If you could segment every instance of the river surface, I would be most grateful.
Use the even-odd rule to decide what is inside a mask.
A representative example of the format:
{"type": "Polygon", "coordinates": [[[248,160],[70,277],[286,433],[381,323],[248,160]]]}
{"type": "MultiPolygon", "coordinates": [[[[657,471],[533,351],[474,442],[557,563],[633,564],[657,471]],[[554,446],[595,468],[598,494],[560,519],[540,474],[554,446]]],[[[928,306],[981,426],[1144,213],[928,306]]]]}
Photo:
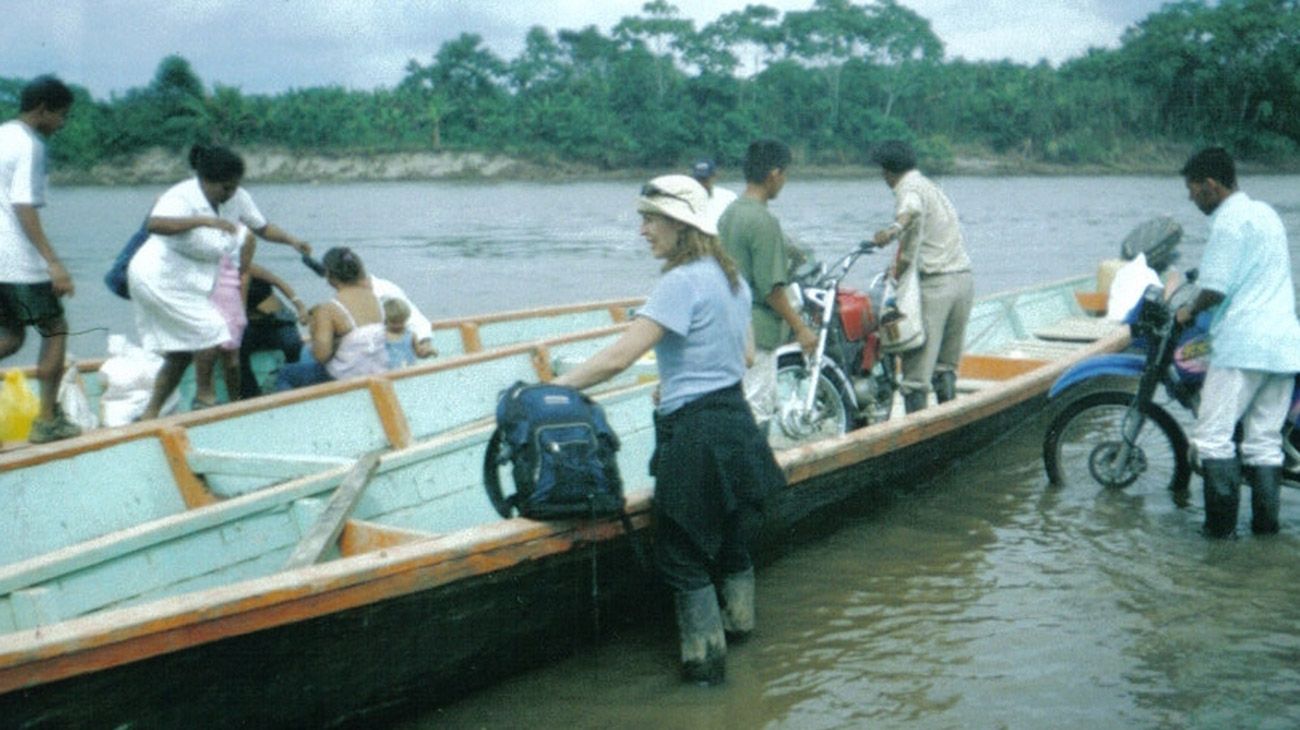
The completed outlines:
{"type": "MultiPolygon", "coordinates": [[[[1039,450],[1044,423],[1031,421],[993,446],[937,475],[902,485],[874,511],[846,516],[835,531],[803,543],[758,573],[759,630],[749,643],[730,652],[726,685],[707,690],[679,685],[675,677],[675,635],[669,623],[620,630],[595,646],[575,646],[574,656],[402,722],[403,728],[891,728],[1292,728],[1300,726],[1300,493],[1284,489],[1280,537],[1211,544],[1197,536],[1201,507],[1177,508],[1166,494],[1052,489],[1043,474],[1039,450]]],[[[431,318],[649,292],[657,267],[638,234],[633,202],[640,181],[585,183],[412,183],[248,186],[268,219],[312,241],[319,254],[334,244],[354,247],[374,273],[398,281],[431,318]]],[[[948,178],[941,180],[961,214],[980,295],[1094,271],[1100,259],[1116,257],[1124,234],[1154,214],[1171,214],[1186,228],[1181,266],[1196,265],[1207,222],[1188,200],[1180,177],[948,178]]],[[[161,188],[55,188],[43,221],[81,287],[68,307],[75,354],[100,355],[106,331],[134,334],[130,305],[109,295],[98,279],[161,188]]],[[[801,180],[796,169],[774,209],[790,234],[825,258],[835,257],[888,221],[892,198],[874,174],[858,180],[801,180]]],[[[1242,188],[1279,208],[1296,242],[1300,233],[1300,176],[1243,177],[1242,188]]],[[[282,247],[264,243],[257,258],[290,280],[308,302],[325,299],[329,291],[282,247]]],[[[859,264],[858,286],[888,262],[882,255],[859,264]]],[[[35,359],[30,343],[21,362],[35,359]]]]}

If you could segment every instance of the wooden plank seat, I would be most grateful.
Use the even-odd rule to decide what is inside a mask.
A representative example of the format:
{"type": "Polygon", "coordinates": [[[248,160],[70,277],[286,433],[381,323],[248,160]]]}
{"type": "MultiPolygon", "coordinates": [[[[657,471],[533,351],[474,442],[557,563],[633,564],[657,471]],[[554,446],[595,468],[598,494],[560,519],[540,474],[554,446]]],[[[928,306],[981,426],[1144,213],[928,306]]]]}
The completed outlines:
{"type": "Polygon", "coordinates": [[[1076,291],[1075,294],[1076,301],[1083,312],[1093,316],[1101,316],[1105,314],[1108,306],[1108,293],[1101,291],[1076,291]]]}
{"type": "Polygon", "coordinates": [[[1084,316],[1078,317],[1068,317],[1037,329],[1033,333],[1036,338],[1045,340],[1075,342],[1094,342],[1112,334],[1117,330],[1128,326],[1121,323],[1110,320],[1084,316]]]}
{"type": "Polygon", "coordinates": [[[1028,338],[1011,342],[999,350],[997,354],[1008,358],[1034,360],[1053,360],[1058,359],[1080,348],[1080,343],[1042,340],[1035,338],[1028,338]]]}
{"type": "Polygon", "coordinates": [[[958,369],[957,391],[963,393],[976,392],[1031,371],[1046,364],[1046,360],[1023,357],[1006,357],[994,355],[968,354],[962,357],[958,369]]]}

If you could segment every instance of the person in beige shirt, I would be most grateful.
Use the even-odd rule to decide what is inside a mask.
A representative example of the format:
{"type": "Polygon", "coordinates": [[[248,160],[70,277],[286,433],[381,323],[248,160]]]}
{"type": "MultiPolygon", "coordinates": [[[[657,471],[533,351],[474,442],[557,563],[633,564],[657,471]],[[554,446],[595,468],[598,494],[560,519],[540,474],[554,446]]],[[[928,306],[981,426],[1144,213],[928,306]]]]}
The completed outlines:
{"type": "Polygon", "coordinates": [[[957,213],[951,202],[941,189],[916,169],[916,154],[910,144],[897,139],[879,143],[872,151],[872,160],[881,167],[883,178],[895,195],[894,223],[874,234],[874,243],[882,247],[897,239],[901,248],[894,271],[896,277],[915,265],[919,277],[922,323],[925,337],[923,345],[901,354],[903,379],[900,387],[907,413],[923,409],[927,405],[929,392],[933,390],[940,404],[955,397],[956,371],[961,355],[974,292],[970,260],[966,252],[957,213]]]}

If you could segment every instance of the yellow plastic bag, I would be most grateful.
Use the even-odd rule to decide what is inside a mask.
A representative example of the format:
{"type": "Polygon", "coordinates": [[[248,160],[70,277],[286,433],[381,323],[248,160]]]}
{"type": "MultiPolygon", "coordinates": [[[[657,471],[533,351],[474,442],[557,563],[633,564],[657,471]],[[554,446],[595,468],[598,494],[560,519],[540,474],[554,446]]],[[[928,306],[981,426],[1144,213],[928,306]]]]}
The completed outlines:
{"type": "Polygon", "coordinates": [[[26,377],[21,370],[11,369],[6,373],[3,383],[0,387],[0,441],[25,441],[28,437],[32,423],[39,411],[39,398],[28,386],[26,377]]]}

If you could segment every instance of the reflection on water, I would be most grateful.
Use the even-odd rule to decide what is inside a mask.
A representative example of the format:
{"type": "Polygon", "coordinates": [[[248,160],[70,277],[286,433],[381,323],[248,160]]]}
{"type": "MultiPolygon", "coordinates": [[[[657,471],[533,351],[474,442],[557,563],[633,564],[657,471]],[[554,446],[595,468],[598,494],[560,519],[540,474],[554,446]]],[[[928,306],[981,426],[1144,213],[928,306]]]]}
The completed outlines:
{"type": "Polygon", "coordinates": [[[1300,593],[1294,575],[1300,539],[1300,492],[1284,490],[1282,535],[1273,539],[1244,538],[1232,543],[1210,543],[1199,537],[1200,507],[1178,508],[1166,491],[1114,492],[1088,488],[1054,489],[1045,480],[1039,450],[1045,421],[1041,420],[923,484],[904,485],[876,512],[848,517],[838,531],[793,550],[759,571],[759,631],[750,643],[730,651],[726,686],[710,691],[676,683],[672,621],[620,634],[563,662],[528,673],[455,704],[405,721],[404,728],[532,726],[579,728],[626,727],[912,728],[1295,727],[1300,721],[1300,593]]]}

